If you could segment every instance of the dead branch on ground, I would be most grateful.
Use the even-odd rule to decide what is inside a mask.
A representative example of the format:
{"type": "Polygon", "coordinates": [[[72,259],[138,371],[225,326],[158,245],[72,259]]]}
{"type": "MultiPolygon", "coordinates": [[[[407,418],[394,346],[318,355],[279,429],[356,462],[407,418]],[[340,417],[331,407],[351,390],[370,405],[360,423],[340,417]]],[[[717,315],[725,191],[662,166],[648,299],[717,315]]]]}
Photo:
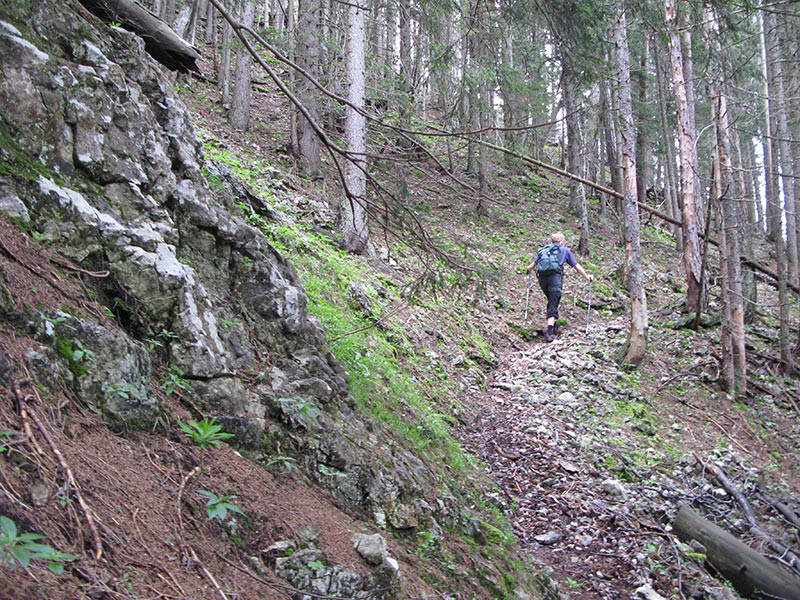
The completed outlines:
{"type": "MultiPolygon", "coordinates": [[[[14,381],[12,385],[17,405],[23,420],[30,419],[34,423],[55,456],[64,474],[66,485],[74,494],[90,530],[95,550],[94,556],[95,560],[100,560],[103,552],[103,545],[91,510],[82,495],[72,471],[63,454],[53,440],[43,423],[28,405],[27,401],[29,397],[22,394],[21,388],[25,385],[30,385],[31,381],[28,377],[14,381]]],[[[34,446],[38,448],[38,452],[43,455],[41,448],[37,444],[28,424],[26,433],[34,446]]]]}

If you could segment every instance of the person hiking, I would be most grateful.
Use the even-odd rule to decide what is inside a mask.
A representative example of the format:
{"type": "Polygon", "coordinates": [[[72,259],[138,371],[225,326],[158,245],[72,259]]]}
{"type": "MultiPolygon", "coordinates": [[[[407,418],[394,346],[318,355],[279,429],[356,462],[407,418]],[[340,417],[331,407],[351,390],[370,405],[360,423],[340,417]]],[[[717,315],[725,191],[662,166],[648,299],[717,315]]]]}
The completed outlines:
{"type": "Polygon", "coordinates": [[[578,262],[574,254],[566,245],[566,239],[562,231],[551,234],[551,244],[544,246],[538,250],[536,258],[525,270],[529,273],[536,268],[538,282],[547,299],[546,316],[547,320],[546,341],[551,343],[560,332],[557,322],[562,294],[563,272],[565,263],[573,267],[590,283],[593,279],[593,275],[587,272],[578,262]]]}

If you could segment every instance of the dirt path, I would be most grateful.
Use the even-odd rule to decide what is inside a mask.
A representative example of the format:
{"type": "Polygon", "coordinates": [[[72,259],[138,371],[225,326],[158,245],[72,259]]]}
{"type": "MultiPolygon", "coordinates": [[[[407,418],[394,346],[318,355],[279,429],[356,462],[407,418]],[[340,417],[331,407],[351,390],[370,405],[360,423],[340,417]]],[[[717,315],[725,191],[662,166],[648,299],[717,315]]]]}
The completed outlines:
{"type": "MultiPolygon", "coordinates": [[[[535,343],[505,357],[494,374],[484,398],[473,398],[474,418],[462,432],[467,446],[484,461],[502,493],[496,499],[510,517],[519,540],[532,555],[554,568],[554,578],[572,598],[618,599],[631,596],[634,590],[648,581],[642,563],[648,544],[661,544],[661,525],[652,520],[644,527],[643,516],[636,514],[628,497],[641,492],[609,476],[602,464],[614,452],[609,443],[614,434],[595,417],[607,403],[609,393],[598,391],[609,378],[590,352],[587,337],[571,330],[551,344],[535,343]]],[[[605,327],[596,324],[589,336],[606,336],[605,327]]],[[[620,398],[627,394],[622,388],[609,391],[620,398]]]]}
{"type": "MultiPolygon", "coordinates": [[[[607,322],[595,317],[586,331],[585,321],[568,329],[554,342],[516,343],[516,348],[506,353],[489,379],[486,392],[468,397],[470,419],[459,433],[466,447],[483,460],[499,491],[493,499],[505,511],[523,548],[551,569],[561,598],[611,600],[626,598],[735,598],[732,592],[706,574],[699,564],[686,560],[668,526],[681,503],[706,506],[723,514],[735,509],[694,465],[691,447],[676,456],[668,446],[693,435],[671,411],[689,413],[691,405],[655,406],[640,391],[637,377],[618,368],[612,354],[622,345],[628,327],[621,321],[607,322]]],[[[740,458],[734,451],[721,450],[714,459],[736,466],[740,458]]],[[[713,440],[695,437],[698,448],[713,440]]],[[[572,306],[573,323],[578,309],[572,306]]],[[[652,360],[670,360],[665,355],[652,360]]]]}

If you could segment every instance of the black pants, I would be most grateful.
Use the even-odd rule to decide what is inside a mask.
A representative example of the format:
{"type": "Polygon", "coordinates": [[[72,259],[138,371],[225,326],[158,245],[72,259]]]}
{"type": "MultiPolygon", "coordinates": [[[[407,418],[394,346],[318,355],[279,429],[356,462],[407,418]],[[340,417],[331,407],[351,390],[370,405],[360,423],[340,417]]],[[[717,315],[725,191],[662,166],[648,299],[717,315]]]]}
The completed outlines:
{"type": "Polygon", "coordinates": [[[538,277],[540,287],[547,297],[547,318],[558,318],[559,314],[558,310],[562,295],[562,288],[563,276],[561,272],[553,272],[555,273],[544,275],[540,274],[538,277]]]}

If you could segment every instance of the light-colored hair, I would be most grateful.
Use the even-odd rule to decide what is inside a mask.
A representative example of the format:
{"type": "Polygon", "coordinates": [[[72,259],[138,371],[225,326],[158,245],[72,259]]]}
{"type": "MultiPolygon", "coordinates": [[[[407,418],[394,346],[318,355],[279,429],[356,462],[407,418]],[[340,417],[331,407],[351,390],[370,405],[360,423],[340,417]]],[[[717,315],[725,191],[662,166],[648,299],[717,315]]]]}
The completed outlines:
{"type": "Polygon", "coordinates": [[[565,235],[561,232],[556,232],[551,235],[551,241],[554,243],[564,244],[566,240],[565,235]]]}

